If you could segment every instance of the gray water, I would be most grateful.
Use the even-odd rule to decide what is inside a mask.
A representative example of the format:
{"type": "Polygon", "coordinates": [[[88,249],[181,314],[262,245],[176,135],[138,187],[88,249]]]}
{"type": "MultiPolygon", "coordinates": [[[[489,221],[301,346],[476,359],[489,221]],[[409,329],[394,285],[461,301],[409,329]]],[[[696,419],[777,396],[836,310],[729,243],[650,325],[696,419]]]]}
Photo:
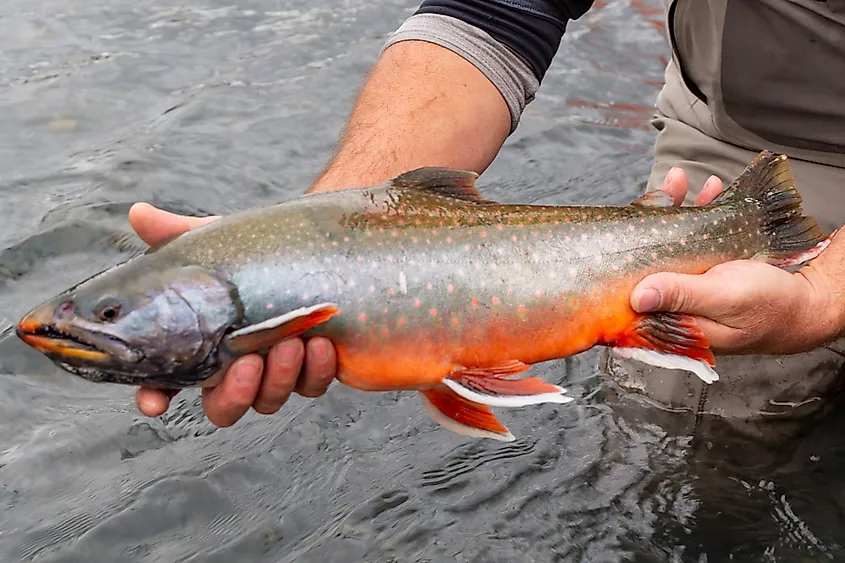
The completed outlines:
{"type": "MultiPolygon", "coordinates": [[[[249,415],[231,429],[217,430],[205,420],[195,392],[181,393],[166,416],[149,420],[135,412],[132,388],[90,384],[61,372],[14,337],[0,338],[0,561],[85,562],[479,561],[814,561],[844,559],[845,417],[833,414],[814,422],[792,440],[772,446],[734,434],[714,421],[692,421],[632,403],[614,401],[597,373],[595,352],[535,368],[540,376],[568,387],[578,402],[502,412],[501,418],[519,438],[514,444],[469,440],[441,429],[424,415],[414,393],[367,394],[336,384],[318,401],[295,397],[276,416],[249,415]]],[[[191,0],[187,6],[172,1],[5,0],[0,15],[0,333],[30,306],[133,252],[123,237],[129,205],[140,200],[188,214],[228,213],[293,197],[303,192],[327,159],[359,86],[386,38],[417,5],[409,0],[306,2],[191,0]]],[[[571,26],[541,91],[499,157],[480,182],[485,195],[498,200],[561,203],[626,203],[643,190],[655,133],[648,124],[668,50],[659,28],[661,2],[610,1],[571,26]]]]}

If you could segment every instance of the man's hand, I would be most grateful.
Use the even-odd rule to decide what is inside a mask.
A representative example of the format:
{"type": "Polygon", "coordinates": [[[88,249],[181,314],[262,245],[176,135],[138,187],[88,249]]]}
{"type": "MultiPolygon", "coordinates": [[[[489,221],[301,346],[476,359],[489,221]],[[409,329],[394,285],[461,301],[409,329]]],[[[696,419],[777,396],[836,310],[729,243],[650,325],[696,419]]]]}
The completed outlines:
{"type": "MultiPolygon", "coordinates": [[[[249,354],[238,359],[230,368],[219,386],[203,389],[203,407],[210,422],[221,427],[230,426],[239,420],[251,407],[261,414],[272,414],[279,410],[293,391],[307,397],[317,397],[324,394],[336,373],[336,353],[329,339],[319,337],[310,339],[305,345],[300,338],[288,340],[271,348],[265,362],[259,354],[249,354]]],[[[193,218],[172,214],[143,203],[133,205],[129,212],[129,221],[141,238],[150,245],[160,245],[191,229],[215,220],[220,217],[193,218]]],[[[138,409],[147,416],[159,416],[168,409],[170,400],[177,392],[150,389],[141,387],[135,396],[138,409]]]]}
{"type": "MultiPolygon", "coordinates": [[[[739,260],[718,265],[701,275],[659,273],[646,277],[635,288],[631,296],[631,305],[638,312],[666,311],[693,314],[717,354],[784,354],[808,351],[845,334],[845,239],[840,234],[822,254],[794,274],[759,261],[739,260]]],[[[668,174],[661,189],[672,194],[676,204],[682,203],[687,191],[686,175],[681,169],[673,168],[668,174]]],[[[721,192],[722,186],[719,178],[711,177],[696,200],[696,205],[706,205],[721,192]]]]}

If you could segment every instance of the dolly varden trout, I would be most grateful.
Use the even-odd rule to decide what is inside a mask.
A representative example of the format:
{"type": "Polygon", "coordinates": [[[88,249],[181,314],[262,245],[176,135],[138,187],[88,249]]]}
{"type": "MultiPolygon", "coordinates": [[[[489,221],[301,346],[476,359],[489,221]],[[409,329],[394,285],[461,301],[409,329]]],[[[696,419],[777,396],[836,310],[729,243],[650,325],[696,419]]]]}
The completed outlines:
{"type": "Polygon", "coordinates": [[[763,153],[709,206],[675,208],[666,192],[651,192],[628,206],[564,206],[504,205],[483,199],[474,185],[476,173],[423,167],[375,187],[304,195],[280,204],[231,215],[184,234],[168,244],[103,272],[35,308],[20,321],[17,335],[68,371],[93,381],[173,388],[214,385],[236,356],[261,350],[293,336],[327,336],[337,349],[339,381],[365,391],[417,390],[428,413],[443,426],[466,435],[513,441],[514,437],[489,408],[571,402],[564,389],[535,377],[513,378],[532,364],[576,354],[597,345],[611,346],[619,354],[660,366],[688,370],[709,382],[717,379],[713,354],[693,317],[679,314],[637,314],[628,303],[633,287],[647,275],[658,271],[701,273],[722,262],[746,258],[787,266],[803,262],[822,252],[827,240],[815,220],[804,216],[786,156],[763,153]]]}

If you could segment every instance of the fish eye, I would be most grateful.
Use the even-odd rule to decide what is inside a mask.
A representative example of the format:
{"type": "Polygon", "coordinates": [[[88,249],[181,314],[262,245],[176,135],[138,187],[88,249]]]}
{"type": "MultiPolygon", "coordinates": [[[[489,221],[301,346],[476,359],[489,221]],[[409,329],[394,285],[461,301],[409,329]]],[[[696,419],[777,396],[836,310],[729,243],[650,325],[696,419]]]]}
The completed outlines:
{"type": "Polygon", "coordinates": [[[117,298],[110,296],[106,296],[98,302],[94,309],[94,313],[98,319],[104,322],[111,322],[118,318],[121,312],[122,304],[117,298]]]}

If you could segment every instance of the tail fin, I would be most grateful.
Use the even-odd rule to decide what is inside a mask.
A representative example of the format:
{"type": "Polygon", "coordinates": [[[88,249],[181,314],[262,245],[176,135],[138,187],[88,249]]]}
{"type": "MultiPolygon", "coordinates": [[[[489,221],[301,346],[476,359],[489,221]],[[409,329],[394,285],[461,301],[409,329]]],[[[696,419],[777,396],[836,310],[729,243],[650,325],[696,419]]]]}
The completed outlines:
{"type": "Polygon", "coordinates": [[[794,186],[794,178],[786,155],[777,155],[769,151],[763,151],[754,159],[740,176],[730,184],[726,190],[713,200],[713,204],[727,204],[741,198],[752,198],[760,204],[764,212],[763,227],[770,238],[770,245],[761,258],[780,266],[794,265],[813,258],[824,249],[827,238],[814,218],[803,215],[802,198],[794,186]]]}

